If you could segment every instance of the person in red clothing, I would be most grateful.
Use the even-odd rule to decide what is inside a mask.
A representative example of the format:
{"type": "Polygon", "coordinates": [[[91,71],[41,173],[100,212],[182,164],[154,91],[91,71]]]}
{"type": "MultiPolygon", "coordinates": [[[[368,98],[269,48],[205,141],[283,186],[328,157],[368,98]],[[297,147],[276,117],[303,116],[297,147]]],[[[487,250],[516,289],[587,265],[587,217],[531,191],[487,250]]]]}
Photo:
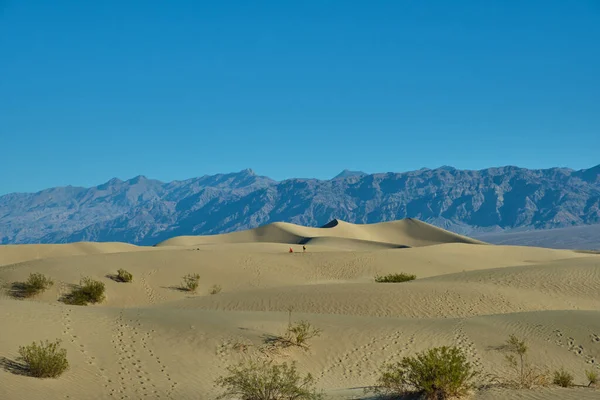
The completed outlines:
{"type": "Polygon", "coordinates": [[[290,246],[289,251],[289,253],[293,253],[293,250],[290,246]]]}

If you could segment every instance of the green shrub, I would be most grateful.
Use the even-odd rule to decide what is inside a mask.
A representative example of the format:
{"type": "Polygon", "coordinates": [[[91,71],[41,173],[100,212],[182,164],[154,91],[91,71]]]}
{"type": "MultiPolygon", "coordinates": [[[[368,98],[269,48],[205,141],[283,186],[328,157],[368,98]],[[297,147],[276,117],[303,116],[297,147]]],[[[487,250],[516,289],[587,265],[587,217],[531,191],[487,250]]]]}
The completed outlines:
{"type": "Polygon", "coordinates": [[[31,297],[36,295],[44,291],[53,286],[54,282],[50,279],[40,273],[31,273],[28,278],[27,281],[20,285],[22,293],[24,297],[31,297]]]}
{"type": "Polygon", "coordinates": [[[131,282],[133,279],[133,275],[129,272],[123,269],[119,269],[117,272],[117,280],[121,281],[122,282],[131,282]]]}
{"type": "Polygon", "coordinates": [[[398,273],[394,274],[390,274],[383,276],[378,276],[380,275],[375,276],[375,281],[379,283],[397,283],[409,281],[414,280],[416,279],[416,275],[403,273],[398,273]]]}
{"type": "Polygon", "coordinates": [[[529,364],[526,358],[528,347],[524,340],[519,339],[514,335],[510,335],[505,346],[509,353],[505,357],[506,361],[513,370],[514,378],[507,379],[507,383],[518,388],[531,388],[535,386],[546,386],[548,383],[548,379],[547,374],[535,366],[529,364]]]}
{"type": "Polygon", "coordinates": [[[269,361],[255,361],[251,360],[227,368],[228,376],[217,378],[216,385],[224,389],[224,393],[217,398],[220,399],[228,398],[250,400],[319,400],[323,398],[321,394],[316,392],[314,385],[314,378],[309,374],[303,377],[298,374],[295,364],[275,364],[269,361]]]}
{"type": "Polygon", "coordinates": [[[561,369],[554,372],[554,374],[553,383],[564,388],[573,386],[573,382],[574,378],[573,375],[568,372],[562,368],[561,369]]]}
{"type": "Polygon", "coordinates": [[[288,344],[308,348],[308,341],[313,338],[320,336],[322,330],[314,327],[310,322],[303,320],[294,324],[290,323],[286,331],[285,340],[288,344]]]}
{"type": "Polygon", "coordinates": [[[396,396],[401,396],[416,392],[428,399],[443,399],[464,396],[474,387],[473,380],[479,374],[468,361],[463,351],[456,347],[448,347],[444,346],[430,349],[417,354],[413,357],[404,357],[400,362],[393,364],[385,364],[382,368],[380,377],[374,390],[380,394],[396,396]]]}
{"type": "Polygon", "coordinates": [[[183,283],[182,287],[183,289],[191,292],[195,292],[197,289],[199,285],[200,275],[198,274],[189,274],[183,277],[183,283]]]}
{"type": "Polygon", "coordinates": [[[53,378],[57,377],[67,370],[69,366],[66,349],[59,348],[61,341],[57,339],[53,342],[45,341],[38,344],[34,342],[31,345],[19,348],[19,354],[26,365],[29,372],[32,376],[42,378],[53,378]]]}
{"type": "Polygon", "coordinates": [[[588,387],[593,386],[591,385],[596,385],[598,381],[598,374],[596,371],[590,370],[586,370],[585,373],[586,373],[586,377],[589,383],[588,382],[588,387]]]}
{"type": "Polygon", "coordinates": [[[221,292],[222,288],[220,285],[216,285],[216,284],[212,286],[210,293],[212,295],[217,294],[221,292]]]}
{"type": "Polygon", "coordinates": [[[99,303],[105,300],[104,291],[105,293],[105,284],[88,277],[81,279],[80,286],[74,289],[70,294],[66,296],[65,301],[66,303],[74,305],[86,305],[89,303],[99,303]]]}

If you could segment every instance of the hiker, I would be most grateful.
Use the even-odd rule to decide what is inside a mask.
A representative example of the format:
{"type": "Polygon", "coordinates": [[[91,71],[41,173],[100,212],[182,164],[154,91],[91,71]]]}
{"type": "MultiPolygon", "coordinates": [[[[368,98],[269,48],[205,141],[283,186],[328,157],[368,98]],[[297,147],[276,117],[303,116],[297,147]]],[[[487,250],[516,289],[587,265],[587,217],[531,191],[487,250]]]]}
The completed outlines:
{"type": "Polygon", "coordinates": [[[307,246],[303,245],[303,252],[306,252],[306,247],[307,246]]]}
{"type": "Polygon", "coordinates": [[[289,251],[289,253],[293,253],[293,250],[290,246],[289,251]]]}

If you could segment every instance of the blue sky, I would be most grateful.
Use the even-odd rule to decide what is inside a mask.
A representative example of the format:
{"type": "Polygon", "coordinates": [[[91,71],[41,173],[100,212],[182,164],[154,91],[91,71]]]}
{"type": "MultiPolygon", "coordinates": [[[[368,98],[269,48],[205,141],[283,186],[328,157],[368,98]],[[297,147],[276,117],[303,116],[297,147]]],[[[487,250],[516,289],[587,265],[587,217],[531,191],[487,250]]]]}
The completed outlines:
{"type": "Polygon", "coordinates": [[[554,166],[585,168],[600,164],[600,1],[578,1],[414,1],[162,1],[0,0],[0,193],[31,191],[68,184],[86,186],[101,184],[114,176],[125,179],[141,174],[164,181],[249,168],[278,180],[293,177],[329,178],[345,168],[374,172],[401,171],[449,165],[470,170],[509,164],[539,169],[554,166]]]}

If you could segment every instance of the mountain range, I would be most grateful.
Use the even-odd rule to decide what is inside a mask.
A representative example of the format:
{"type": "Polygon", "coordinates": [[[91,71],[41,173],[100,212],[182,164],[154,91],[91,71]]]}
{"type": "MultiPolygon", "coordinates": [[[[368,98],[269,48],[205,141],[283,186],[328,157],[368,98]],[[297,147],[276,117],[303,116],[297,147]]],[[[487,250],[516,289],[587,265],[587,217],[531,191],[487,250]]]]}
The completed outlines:
{"type": "Polygon", "coordinates": [[[434,169],[425,168],[412,172],[371,174],[346,170],[330,180],[306,179],[291,179],[276,181],[247,169],[236,173],[211,175],[181,181],[163,182],[140,176],[124,181],[115,178],[101,185],[89,188],[68,186],[48,189],[33,193],[13,193],[0,197],[0,243],[62,243],[80,241],[120,241],[143,245],[152,245],[174,236],[223,233],[252,228],[273,222],[282,221],[308,226],[320,226],[334,219],[357,223],[370,223],[408,218],[415,218],[458,233],[473,235],[498,232],[569,227],[600,223],[600,165],[588,169],[574,170],[566,168],[528,169],[510,166],[477,170],[460,170],[446,166],[434,169]]]}

